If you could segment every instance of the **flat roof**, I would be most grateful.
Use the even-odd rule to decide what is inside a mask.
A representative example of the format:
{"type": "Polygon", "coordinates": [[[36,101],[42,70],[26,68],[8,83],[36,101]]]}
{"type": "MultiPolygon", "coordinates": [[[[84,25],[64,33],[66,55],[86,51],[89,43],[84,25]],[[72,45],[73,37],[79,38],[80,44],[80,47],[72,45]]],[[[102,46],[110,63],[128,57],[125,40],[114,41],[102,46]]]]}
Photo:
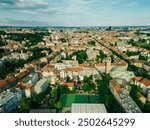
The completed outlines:
{"type": "Polygon", "coordinates": [[[10,92],[9,92],[3,91],[5,92],[0,93],[0,104],[2,104],[8,101],[9,100],[14,97],[14,93],[10,92]]]}
{"type": "Polygon", "coordinates": [[[72,104],[71,113],[107,113],[107,112],[106,108],[104,104],[78,104],[74,103],[72,104]]]}

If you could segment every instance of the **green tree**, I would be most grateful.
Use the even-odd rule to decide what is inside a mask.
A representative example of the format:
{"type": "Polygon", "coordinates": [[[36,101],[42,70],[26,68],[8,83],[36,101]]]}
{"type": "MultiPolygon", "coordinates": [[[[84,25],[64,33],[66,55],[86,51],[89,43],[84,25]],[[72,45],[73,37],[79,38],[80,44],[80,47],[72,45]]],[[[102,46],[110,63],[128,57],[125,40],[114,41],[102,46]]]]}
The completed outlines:
{"type": "Polygon", "coordinates": [[[27,63],[26,60],[22,59],[21,58],[18,62],[17,66],[19,67],[23,67],[25,63],[26,64],[27,63]]]}
{"type": "Polygon", "coordinates": [[[130,94],[133,99],[137,99],[137,93],[141,91],[140,87],[135,85],[131,85],[131,90],[130,94]]]}
{"type": "Polygon", "coordinates": [[[86,92],[90,92],[90,91],[95,89],[95,85],[92,83],[84,83],[82,87],[83,91],[86,92]]]}
{"type": "Polygon", "coordinates": [[[51,97],[53,98],[57,97],[58,91],[57,93],[57,89],[52,89],[50,93],[51,97]]]}
{"type": "Polygon", "coordinates": [[[48,102],[48,104],[50,108],[54,108],[54,101],[51,97],[48,102]]]}
{"type": "Polygon", "coordinates": [[[23,97],[19,104],[20,108],[20,111],[23,112],[28,112],[30,109],[30,104],[29,106],[30,102],[29,99],[28,99],[25,97],[23,97]]]}
{"type": "Polygon", "coordinates": [[[139,60],[147,61],[148,59],[149,58],[141,55],[139,55],[139,60]]]}
{"type": "Polygon", "coordinates": [[[97,43],[93,40],[89,41],[91,42],[88,42],[89,45],[93,45],[93,46],[97,43]]]}
{"type": "Polygon", "coordinates": [[[53,102],[56,102],[59,98],[58,94],[58,90],[56,89],[52,89],[50,93],[50,95],[53,100],[53,102]]]}
{"type": "Polygon", "coordinates": [[[84,63],[87,59],[88,57],[86,53],[86,51],[77,51],[79,52],[75,53],[77,57],[76,58],[79,63],[80,64],[84,63]]]}
{"type": "Polygon", "coordinates": [[[41,101],[40,97],[36,94],[34,94],[31,99],[31,107],[34,108],[38,108],[41,103],[41,101]]]}
{"type": "Polygon", "coordinates": [[[138,51],[136,52],[132,51],[128,51],[127,50],[126,55],[130,57],[131,56],[138,55],[142,52],[138,51]]]}
{"type": "Polygon", "coordinates": [[[57,88],[58,94],[57,95],[57,99],[59,99],[62,95],[67,94],[69,94],[71,92],[69,88],[65,85],[61,85],[57,88]]]}
{"type": "Polygon", "coordinates": [[[84,82],[90,82],[90,81],[89,77],[85,76],[84,77],[84,82]]]}
{"type": "Polygon", "coordinates": [[[144,104],[138,99],[134,99],[135,103],[138,105],[141,110],[143,110],[144,106],[144,104]]]}
{"type": "Polygon", "coordinates": [[[46,96],[45,92],[42,92],[38,94],[39,97],[41,101],[45,99],[45,94],[46,96]]]}
{"type": "Polygon", "coordinates": [[[6,70],[2,67],[0,67],[0,76],[1,78],[5,78],[6,70]]]}
{"type": "Polygon", "coordinates": [[[150,102],[147,102],[144,107],[143,110],[144,112],[149,113],[150,113],[150,102]]]}
{"type": "Polygon", "coordinates": [[[60,110],[64,107],[63,106],[61,102],[57,102],[54,106],[56,109],[60,110]]]}
{"type": "Polygon", "coordinates": [[[49,40],[52,42],[53,41],[52,38],[51,36],[49,40]]]}
{"type": "Polygon", "coordinates": [[[115,98],[108,88],[106,82],[105,84],[104,80],[98,80],[96,81],[98,86],[98,91],[100,99],[100,101],[99,99],[100,103],[104,103],[106,106],[108,112],[113,113],[120,113],[124,112],[124,111],[120,105],[116,100],[115,98]]]}
{"type": "Polygon", "coordinates": [[[6,41],[0,38],[0,46],[3,46],[7,45],[6,41]]]}
{"type": "Polygon", "coordinates": [[[67,42],[65,38],[62,38],[60,39],[62,43],[63,43],[67,42]]]}
{"type": "Polygon", "coordinates": [[[71,82],[71,80],[69,76],[67,76],[67,82],[71,82]]]}

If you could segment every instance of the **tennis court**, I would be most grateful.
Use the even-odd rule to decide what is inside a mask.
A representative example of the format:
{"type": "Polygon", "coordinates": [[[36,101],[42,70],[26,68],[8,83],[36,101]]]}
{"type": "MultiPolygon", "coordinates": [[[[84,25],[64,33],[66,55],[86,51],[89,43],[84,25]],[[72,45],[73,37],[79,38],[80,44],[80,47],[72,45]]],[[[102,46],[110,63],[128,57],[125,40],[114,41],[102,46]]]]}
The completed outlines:
{"type": "Polygon", "coordinates": [[[94,95],[63,95],[60,100],[64,107],[71,107],[72,103],[98,103],[99,97],[100,96],[94,95]]]}

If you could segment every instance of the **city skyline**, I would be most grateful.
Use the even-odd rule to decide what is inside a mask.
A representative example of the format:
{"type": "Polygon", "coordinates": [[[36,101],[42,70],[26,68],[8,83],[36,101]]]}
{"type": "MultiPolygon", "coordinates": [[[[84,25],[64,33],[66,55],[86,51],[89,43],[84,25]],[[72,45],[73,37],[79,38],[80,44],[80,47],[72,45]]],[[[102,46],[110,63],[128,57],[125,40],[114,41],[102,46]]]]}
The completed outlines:
{"type": "Polygon", "coordinates": [[[1,12],[0,17],[1,21],[0,22],[0,26],[143,26],[149,26],[150,20],[149,14],[150,10],[149,5],[150,5],[150,1],[148,0],[131,0],[133,1],[127,0],[84,0],[1,0],[0,3],[0,10],[1,12]]]}

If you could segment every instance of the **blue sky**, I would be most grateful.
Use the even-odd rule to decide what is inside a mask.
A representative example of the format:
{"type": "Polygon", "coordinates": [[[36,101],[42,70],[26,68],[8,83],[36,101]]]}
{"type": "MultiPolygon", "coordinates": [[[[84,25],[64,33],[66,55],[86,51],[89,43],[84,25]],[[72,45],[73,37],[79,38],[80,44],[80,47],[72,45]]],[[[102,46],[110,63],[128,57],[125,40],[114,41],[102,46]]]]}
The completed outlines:
{"type": "Polygon", "coordinates": [[[0,24],[1,26],[5,26],[9,25],[13,26],[113,26],[130,25],[134,26],[145,25],[150,25],[150,0],[0,0],[0,24]]]}

